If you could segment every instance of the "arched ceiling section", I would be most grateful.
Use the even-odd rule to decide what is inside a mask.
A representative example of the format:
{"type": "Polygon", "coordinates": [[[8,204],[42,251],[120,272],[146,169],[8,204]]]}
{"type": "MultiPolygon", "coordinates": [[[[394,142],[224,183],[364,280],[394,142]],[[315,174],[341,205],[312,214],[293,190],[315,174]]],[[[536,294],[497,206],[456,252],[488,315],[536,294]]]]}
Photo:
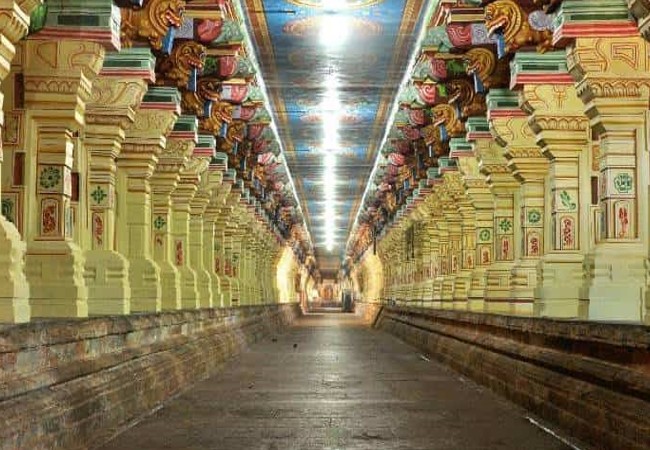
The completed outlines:
{"type": "Polygon", "coordinates": [[[319,268],[326,272],[336,271],[345,249],[345,244],[387,125],[388,118],[425,15],[426,0],[244,0],[251,31],[289,165],[312,237],[319,268]]]}

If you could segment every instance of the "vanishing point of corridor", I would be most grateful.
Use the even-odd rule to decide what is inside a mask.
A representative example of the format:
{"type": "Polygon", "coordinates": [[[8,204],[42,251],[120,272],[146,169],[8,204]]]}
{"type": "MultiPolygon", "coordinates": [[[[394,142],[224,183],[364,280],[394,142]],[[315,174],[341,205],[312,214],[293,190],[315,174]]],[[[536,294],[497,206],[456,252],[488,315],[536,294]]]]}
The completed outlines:
{"type": "Polygon", "coordinates": [[[353,314],[324,313],[307,315],[299,319],[283,333],[267,337],[235,360],[227,362],[223,370],[167,403],[153,415],[107,444],[102,450],[307,450],[316,449],[367,450],[371,449],[448,450],[510,449],[515,450],[555,450],[571,448],[527,421],[529,414],[426,357],[420,352],[386,333],[368,328],[353,314]]]}

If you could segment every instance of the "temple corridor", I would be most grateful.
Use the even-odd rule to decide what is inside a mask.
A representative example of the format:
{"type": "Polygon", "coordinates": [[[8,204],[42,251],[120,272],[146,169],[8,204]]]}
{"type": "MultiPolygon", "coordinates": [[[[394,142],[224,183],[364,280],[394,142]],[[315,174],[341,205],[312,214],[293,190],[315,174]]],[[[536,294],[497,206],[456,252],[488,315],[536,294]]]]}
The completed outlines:
{"type": "Polygon", "coordinates": [[[0,0],[0,450],[289,449],[513,449],[650,450],[650,0],[0,0]]]}
{"type": "Polygon", "coordinates": [[[527,413],[423,355],[420,351],[381,331],[371,330],[359,317],[349,314],[322,313],[303,316],[284,332],[267,337],[224,367],[217,375],[199,383],[106,445],[100,450],[214,450],[306,450],[310,449],[381,450],[472,450],[487,449],[570,450],[569,446],[529,422],[527,413]]]}

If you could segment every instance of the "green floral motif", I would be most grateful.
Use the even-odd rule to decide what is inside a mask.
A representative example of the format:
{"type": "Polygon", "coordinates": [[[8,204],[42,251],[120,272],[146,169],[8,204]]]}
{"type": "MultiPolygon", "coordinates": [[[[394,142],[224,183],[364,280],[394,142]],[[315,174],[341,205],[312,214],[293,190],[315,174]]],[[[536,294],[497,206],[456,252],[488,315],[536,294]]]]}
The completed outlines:
{"type": "Polygon", "coordinates": [[[564,207],[570,210],[575,210],[577,207],[576,203],[573,201],[569,193],[565,190],[560,193],[560,199],[564,207]]]}
{"type": "Polygon", "coordinates": [[[633,179],[631,175],[627,173],[620,173],[613,179],[614,186],[618,193],[626,194],[631,192],[633,188],[633,179]]]}
{"type": "Polygon", "coordinates": [[[512,223],[509,219],[505,218],[500,221],[498,226],[503,233],[508,233],[512,228],[512,223]]]}
{"type": "Polygon", "coordinates": [[[101,204],[105,200],[108,195],[107,194],[102,188],[101,186],[97,186],[93,191],[91,194],[91,198],[95,201],[96,204],[101,204]]]}
{"type": "Polygon", "coordinates": [[[61,173],[60,169],[56,167],[48,166],[42,170],[39,178],[40,186],[45,189],[49,189],[53,188],[58,185],[61,180],[61,173]]]}
{"type": "Polygon", "coordinates": [[[482,241],[489,241],[491,237],[491,231],[488,229],[484,229],[480,231],[479,235],[479,239],[482,241]]]}
{"type": "Polygon", "coordinates": [[[1,214],[8,220],[13,223],[15,223],[14,212],[14,205],[12,201],[8,199],[2,199],[1,204],[1,214]]]}
{"type": "Polygon", "coordinates": [[[534,224],[536,224],[540,222],[541,218],[541,213],[539,210],[533,209],[528,212],[528,219],[529,223],[534,224]]]}
{"type": "Polygon", "coordinates": [[[160,230],[165,227],[166,223],[166,221],[164,217],[162,216],[157,216],[154,222],[153,223],[156,230],[160,230]]]}

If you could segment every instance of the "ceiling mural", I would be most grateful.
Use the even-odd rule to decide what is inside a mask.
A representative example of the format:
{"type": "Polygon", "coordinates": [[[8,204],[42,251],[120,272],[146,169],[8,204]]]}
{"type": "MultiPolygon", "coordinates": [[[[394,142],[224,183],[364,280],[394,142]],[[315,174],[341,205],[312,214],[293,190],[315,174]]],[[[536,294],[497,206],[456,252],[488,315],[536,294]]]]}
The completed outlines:
{"type": "Polygon", "coordinates": [[[415,37],[423,19],[424,0],[245,0],[250,29],[259,58],[263,77],[270,96],[280,135],[322,270],[338,267],[352,223],[374,162],[377,150],[386,128],[388,116],[415,43],[415,37]]]}

